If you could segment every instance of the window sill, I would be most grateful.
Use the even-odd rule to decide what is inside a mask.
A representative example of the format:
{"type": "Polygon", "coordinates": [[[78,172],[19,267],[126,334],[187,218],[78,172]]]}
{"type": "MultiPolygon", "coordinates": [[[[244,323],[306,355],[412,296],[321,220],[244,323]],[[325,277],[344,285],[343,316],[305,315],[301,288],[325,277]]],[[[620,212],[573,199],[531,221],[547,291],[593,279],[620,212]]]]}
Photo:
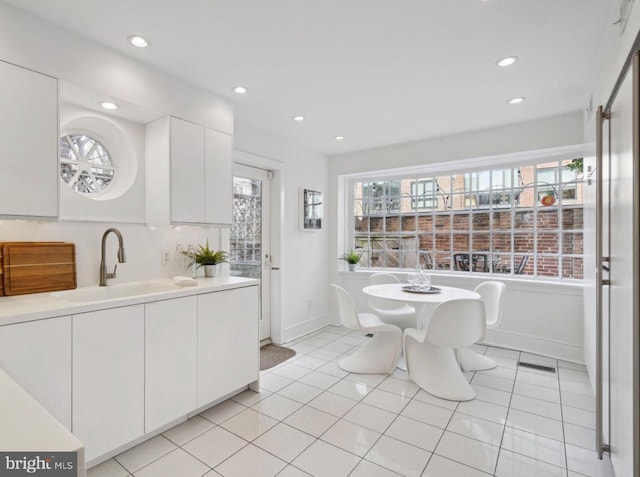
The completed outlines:
{"type": "MultiPolygon", "coordinates": [[[[472,289],[480,283],[486,281],[493,280],[505,283],[509,289],[529,291],[539,291],[544,293],[561,294],[581,294],[586,285],[585,280],[525,278],[518,276],[500,274],[478,273],[432,272],[428,271],[434,283],[446,286],[457,286],[472,289]]],[[[406,276],[409,272],[408,270],[356,269],[357,271],[339,270],[338,274],[343,279],[350,279],[354,281],[367,282],[372,274],[380,272],[391,273],[399,277],[402,282],[406,282],[406,276]]]]}

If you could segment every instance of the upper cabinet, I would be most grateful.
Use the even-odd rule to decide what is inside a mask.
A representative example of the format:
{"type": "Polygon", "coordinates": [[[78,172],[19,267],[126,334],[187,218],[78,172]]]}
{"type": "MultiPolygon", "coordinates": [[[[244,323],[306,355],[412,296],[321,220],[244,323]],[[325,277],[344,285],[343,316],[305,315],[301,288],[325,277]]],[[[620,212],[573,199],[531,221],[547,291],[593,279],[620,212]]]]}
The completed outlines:
{"type": "Polygon", "coordinates": [[[205,164],[204,168],[205,188],[205,223],[232,225],[233,188],[233,145],[232,136],[215,130],[205,128],[205,164]]]}
{"type": "Polygon", "coordinates": [[[146,149],[146,205],[147,221],[150,225],[189,224],[230,225],[232,220],[232,136],[203,126],[173,117],[165,117],[147,124],[145,137],[146,149]]]}
{"type": "Polygon", "coordinates": [[[0,171],[0,216],[32,218],[57,218],[58,214],[58,87],[56,79],[7,63],[0,61],[0,171]]]}

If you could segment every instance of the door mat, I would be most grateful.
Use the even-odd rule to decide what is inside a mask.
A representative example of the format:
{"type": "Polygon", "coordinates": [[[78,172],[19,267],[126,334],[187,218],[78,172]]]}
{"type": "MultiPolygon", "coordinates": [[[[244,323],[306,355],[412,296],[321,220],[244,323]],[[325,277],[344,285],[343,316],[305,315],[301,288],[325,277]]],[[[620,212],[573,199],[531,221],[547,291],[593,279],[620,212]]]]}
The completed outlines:
{"type": "Polygon", "coordinates": [[[260,349],[260,369],[261,371],[269,369],[279,364],[296,355],[296,351],[291,349],[273,344],[269,344],[260,349]]]}

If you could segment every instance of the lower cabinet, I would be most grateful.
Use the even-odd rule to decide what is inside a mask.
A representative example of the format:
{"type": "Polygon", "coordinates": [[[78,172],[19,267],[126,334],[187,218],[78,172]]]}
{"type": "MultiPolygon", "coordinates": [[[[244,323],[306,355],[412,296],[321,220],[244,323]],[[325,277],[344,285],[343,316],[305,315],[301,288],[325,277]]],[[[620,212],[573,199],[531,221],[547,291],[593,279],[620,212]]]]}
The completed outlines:
{"type": "Polygon", "coordinates": [[[259,375],[259,307],[258,286],[229,290],[198,295],[197,309],[198,321],[198,360],[197,373],[198,391],[197,398],[198,406],[202,406],[258,379],[259,375]]]}
{"type": "Polygon", "coordinates": [[[87,462],[144,435],[144,304],[73,315],[73,418],[72,431],[85,445],[87,462]]]}
{"type": "Polygon", "coordinates": [[[69,430],[71,429],[71,316],[59,317],[4,326],[0,326],[0,367],[69,430]]]}
{"type": "Polygon", "coordinates": [[[196,380],[197,358],[197,298],[193,296],[150,303],[145,304],[145,432],[150,432],[188,413],[197,407],[196,398],[197,385],[196,380]]]}
{"type": "Polygon", "coordinates": [[[106,455],[176,420],[257,380],[259,376],[259,286],[253,285],[227,290],[10,325],[0,326],[0,367],[37,400],[85,444],[85,461],[90,465],[100,462],[106,455]]]}

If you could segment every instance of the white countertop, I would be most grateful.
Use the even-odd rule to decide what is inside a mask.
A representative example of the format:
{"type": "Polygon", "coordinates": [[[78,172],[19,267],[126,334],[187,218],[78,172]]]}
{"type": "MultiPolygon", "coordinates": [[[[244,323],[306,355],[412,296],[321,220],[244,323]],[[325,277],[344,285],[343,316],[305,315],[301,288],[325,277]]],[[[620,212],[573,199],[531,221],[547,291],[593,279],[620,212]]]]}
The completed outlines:
{"type": "MultiPolygon", "coordinates": [[[[10,324],[112,308],[207,293],[260,284],[258,280],[238,277],[226,276],[225,277],[203,278],[197,278],[198,286],[180,287],[174,285],[173,279],[168,278],[136,283],[150,283],[167,285],[167,290],[160,291],[139,295],[86,302],[71,301],[55,296],[56,292],[50,292],[13,296],[0,296],[0,326],[10,324]]],[[[98,286],[78,288],[79,291],[84,290],[97,289],[98,286]]],[[[131,282],[107,286],[115,287],[131,285],[131,282]]],[[[63,296],[66,292],[58,292],[63,296]]]]}
{"type": "Polygon", "coordinates": [[[86,475],[85,470],[84,444],[61,424],[33,398],[0,368],[0,430],[0,449],[6,452],[39,452],[46,453],[67,452],[77,452],[78,477],[86,475]]]}

